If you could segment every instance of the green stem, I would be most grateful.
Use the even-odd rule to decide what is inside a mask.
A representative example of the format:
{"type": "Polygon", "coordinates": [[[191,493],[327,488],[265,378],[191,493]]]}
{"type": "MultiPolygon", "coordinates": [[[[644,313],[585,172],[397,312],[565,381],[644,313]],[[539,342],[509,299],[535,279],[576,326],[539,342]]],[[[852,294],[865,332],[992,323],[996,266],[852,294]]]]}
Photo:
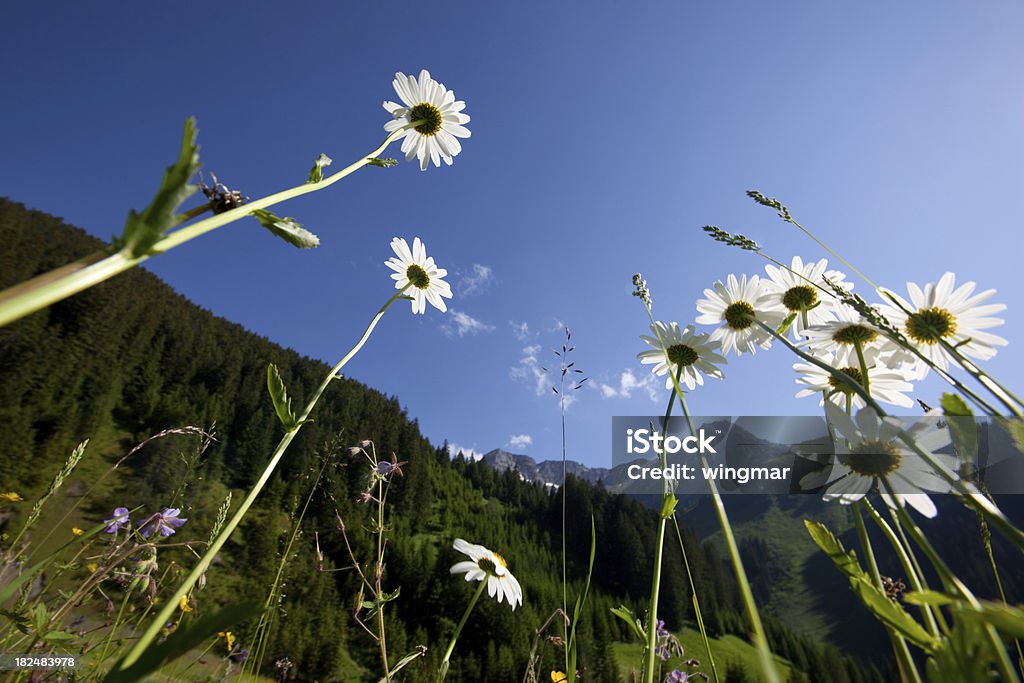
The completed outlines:
{"type": "Polygon", "coordinates": [[[437,679],[439,682],[445,679],[449,665],[450,658],[461,632],[467,621],[469,616],[482,593],[486,584],[486,576],[485,579],[480,581],[478,587],[466,609],[457,627],[447,648],[439,670],[437,679]]]}
{"type": "MultiPolygon", "coordinates": [[[[922,680],[914,662],[905,639],[891,628],[886,626],[888,632],[893,643],[895,653],[902,673],[905,679],[918,683],[922,680]]],[[[860,504],[854,506],[854,518],[861,547],[873,582],[878,589],[882,591],[882,582],[873,551],[860,511],[860,504]]]]}
{"type": "MultiPolygon", "coordinates": [[[[706,478],[718,519],[734,570],[749,620],[762,671],[769,683],[781,683],[782,679],[777,669],[767,638],[740,555],[731,525],[729,521],[721,495],[713,478],[706,478]]],[[[692,433],[693,427],[684,396],[680,393],[680,403],[692,433]]],[[[702,452],[700,456],[702,469],[708,465],[706,458],[702,452]]]]}
{"type": "MultiPolygon", "coordinates": [[[[670,493],[668,481],[663,479],[663,492],[662,503],[659,513],[659,519],[653,572],[652,577],[644,667],[644,683],[653,683],[654,679],[657,633],[657,613],[659,598],[664,538],[667,518],[664,512],[667,498],[675,494],[670,493]]],[[[682,371],[681,366],[674,375],[674,386],[671,392],[662,426],[663,433],[667,433],[674,401],[678,393],[682,399],[682,394],[675,388],[682,371]]],[[[666,454],[662,449],[659,453],[659,463],[662,468],[666,468],[666,454]]]]}
{"type": "Polygon", "coordinates": [[[182,596],[188,593],[211,563],[248,511],[276,468],[279,461],[328,386],[352,357],[361,349],[390,305],[400,297],[410,285],[405,286],[386,301],[371,321],[359,341],[329,372],[307,404],[296,425],[285,433],[260,477],[236,512],[193,569],[122,661],[121,669],[127,668],[139,659],[145,650],[158,636],[164,624],[168,621],[182,596]]]}
{"type": "Polygon", "coordinates": [[[858,339],[854,339],[854,345],[861,373],[865,392],[870,393],[870,380],[868,372],[868,368],[863,351],[862,342],[858,339]]]}
{"type": "Polygon", "coordinates": [[[406,132],[415,122],[390,133],[381,145],[364,157],[317,183],[308,183],[279,192],[184,227],[165,235],[145,254],[134,257],[123,251],[111,254],[105,251],[95,253],[77,261],[19,284],[0,293],[0,327],[104,281],[147,260],[154,255],[162,253],[222,226],[245,217],[255,210],[265,208],[298,196],[324,189],[363,167],[383,152],[389,144],[406,132]]]}
{"type": "Polygon", "coordinates": [[[877,285],[831,248],[819,239],[811,232],[790,216],[788,219],[784,218],[783,219],[795,226],[803,232],[831,255],[842,263],[874,289],[879,290],[877,285]]]}
{"type": "Polygon", "coordinates": [[[944,339],[940,339],[943,348],[973,377],[1002,403],[1016,417],[1024,416],[1017,405],[1024,405],[1018,397],[963,355],[956,347],[951,345],[944,339]],[[1011,400],[1019,404],[1014,405],[1011,400]]]}
{"type": "MultiPolygon", "coordinates": [[[[871,505],[865,496],[860,501],[883,533],[898,556],[911,584],[911,588],[915,591],[927,590],[928,586],[924,575],[905,538],[899,538],[889,525],[871,505]]],[[[942,621],[942,632],[948,632],[948,627],[940,610],[933,610],[930,605],[922,605],[921,610],[933,635],[940,637],[939,625],[935,617],[942,621]]]]}
{"type": "MultiPolygon", "coordinates": [[[[776,667],[750,586],[721,496],[713,479],[708,478],[707,482],[715,508],[716,514],[726,542],[730,557],[749,619],[762,672],[767,679],[767,683],[781,683],[782,679],[776,667]]],[[[677,377],[669,373],[673,380],[673,389],[677,395],[691,433],[695,430],[677,377]]],[[[650,305],[645,304],[653,326],[654,320],[650,305]]],[[[665,349],[665,344],[654,326],[660,346],[665,349]]],[[[671,368],[672,363],[665,350],[665,361],[671,368]]],[[[702,453],[701,458],[702,467],[707,465],[706,459],[702,453]]],[[[775,337],[779,336],[774,331],[769,330],[775,337]]],[[[848,376],[843,375],[847,380],[852,381],[848,376]]],[[[660,525],[663,532],[664,524],[660,525]]],[[[763,323],[756,321],[764,327],[763,323]]]]}
{"type": "Polygon", "coordinates": [[[704,646],[707,653],[715,683],[719,683],[719,676],[702,616],[702,611],[700,605],[691,570],[678,523],[677,517],[674,513],[672,518],[683,559],[692,595],[692,602],[694,606],[695,615],[704,646]]]}

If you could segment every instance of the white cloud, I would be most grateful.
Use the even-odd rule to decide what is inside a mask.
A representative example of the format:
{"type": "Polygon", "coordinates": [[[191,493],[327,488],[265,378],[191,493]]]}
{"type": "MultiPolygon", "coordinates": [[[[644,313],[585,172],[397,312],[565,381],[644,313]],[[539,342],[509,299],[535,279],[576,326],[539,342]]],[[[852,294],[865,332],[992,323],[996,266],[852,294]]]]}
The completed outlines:
{"type": "Polygon", "coordinates": [[[471,316],[461,311],[450,309],[442,326],[446,335],[460,337],[493,331],[495,327],[471,316]]]}
{"type": "Polygon", "coordinates": [[[489,288],[490,284],[493,280],[493,271],[490,267],[479,264],[473,264],[472,269],[472,273],[467,275],[461,274],[456,288],[457,292],[460,297],[467,297],[485,292],[489,288]]]}
{"type": "Polygon", "coordinates": [[[654,374],[644,374],[642,379],[638,378],[631,369],[624,369],[619,377],[617,384],[596,382],[592,386],[601,393],[602,398],[631,398],[634,393],[645,393],[653,401],[659,401],[659,389],[662,385],[654,374]]]}
{"type": "Polygon", "coordinates": [[[565,329],[567,328],[567,324],[559,318],[553,318],[552,325],[547,328],[547,332],[561,332],[564,334],[565,329]]]}
{"type": "Polygon", "coordinates": [[[510,320],[509,325],[517,339],[521,341],[525,341],[531,338],[531,333],[527,322],[518,323],[510,320]]]}
{"type": "Polygon", "coordinates": [[[528,434],[521,434],[517,435],[511,435],[509,439],[508,446],[514,449],[520,450],[532,445],[533,442],[532,437],[528,434]]]}
{"type": "Polygon", "coordinates": [[[471,460],[479,460],[485,455],[472,448],[462,446],[455,443],[448,443],[448,449],[449,457],[453,458],[459,455],[460,452],[466,457],[471,460]]]}
{"type": "Polygon", "coordinates": [[[547,380],[547,376],[539,362],[538,355],[543,347],[539,345],[528,345],[522,349],[522,355],[517,364],[510,369],[510,376],[513,380],[525,382],[532,387],[537,395],[541,396],[550,391],[547,380]]]}

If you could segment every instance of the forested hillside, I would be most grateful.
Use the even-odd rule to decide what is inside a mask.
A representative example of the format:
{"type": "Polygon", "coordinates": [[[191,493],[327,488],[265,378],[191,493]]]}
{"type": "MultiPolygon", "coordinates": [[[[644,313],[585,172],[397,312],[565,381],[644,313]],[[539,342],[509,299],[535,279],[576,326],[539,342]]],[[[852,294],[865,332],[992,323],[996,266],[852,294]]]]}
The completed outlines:
{"type": "MultiPolygon", "coordinates": [[[[303,429],[256,506],[209,575],[198,609],[242,598],[265,599],[298,509],[325,461],[324,474],[291,557],[265,666],[287,656],[301,680],[378,680],[374,642],[351,619],[357,586],[335,521],[343,518],[358,555],[369,558],[368,510],[354,501],[366,486],[366,465],[348,456],[346,447],[370,439],[379,451],[408,462],[389,505],[391,527],[385,587],[402,591],[389,615],[389,647],[398,655],[422,644],[431,647],[423,661],[407,669],[409,680],[427,680],[472,591],[448,569],[458,558],[450,546],[457,536],[501,551],[524,588],[524,605],[514,612],[490,600],[475,610],[453,659],[449,681],[521,681],[536,629],[561,605],[561,496],[567,495],[569,574],[575,596],[585,580],[592,515],[599,538],[592,590],[580,628],[584,680],[621,681],[610,644],[628,637],[609,609],[623,603],[642,614],[653,557],[655,514],[637,502],[572,478],[556,492],[523,480],[513,471],[498,474],[484,464],[449,457],[445,446],[428,443],[397,400],[347,378],[332,384],[310,423],[303,429]],[[325,559],[322,572],[314,551],[314,531],[325,559]]],[[[297,405],[319,383],[329,366],[289,351],[193,305],[148,272],[137,269],[0,330],[0,460],[4,489],[38,495],[77,442],[92,439],[86,457],[106,469],[138,443],[164,429],[192,426],[214,433],[215,439],[196,462],[189,461],[196,439],[178,436],[154,441],[127,460],[87,509],[88,523],[97,524],[117,505],[159,507],[175,496],[195,528],[208,529],[227,490],[245,491],[263,467],[282,431],[265,388],[267,363],[277,364],[297,405]]],[[[0,289],[101,248],[99,241],[50,217],[5,200],[0,203],[0,289]]],[[[712,634],[746,635],[733,582],[712,546],[683,530],[707,624],[712,634]]],[[[774,622],[770,629],[775,651],[790,660],[803,680],[853,681],[882,680],[875,671],[774,622]]],[[[690,594],[678,547],[668,546],[660,616],[674,629],[693,624],[690,594]]],[[[772,584],[768,549],[750,544],[748,552],[767,596],[772,584]]],[[[556,645],[542,644],[541,652],[554,669],[560,656],[556,645]]],[[[186,566],[191,558],[183,552],[176,558],[186,566]]]]}

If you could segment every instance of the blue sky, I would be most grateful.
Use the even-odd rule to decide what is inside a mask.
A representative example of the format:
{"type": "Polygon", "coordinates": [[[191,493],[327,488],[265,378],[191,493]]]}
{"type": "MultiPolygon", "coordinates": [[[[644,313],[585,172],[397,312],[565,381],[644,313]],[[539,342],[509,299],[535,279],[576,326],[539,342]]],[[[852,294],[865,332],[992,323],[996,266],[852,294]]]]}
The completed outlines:
{"type": "MultiPolygon", "coordinates": [[[[996,332],[1012,341],[987,367],[999,377],[1020,388],[1024,372],[1011,358],[1024,335],[1018,253],[1024,173],[1024,6],[1014,2],[841,5],[829,3],[716,4],[664,3],[282,3],[13,3],[2,11],[6,32],[0,51],[6,97],[0,130],[0,193],[107,237],[119,232],[129,209],[146,205],[176,150],[184,118],[197,117],[204,168],[253,198],[299,183],[320,151],[343,166],[380,142],[394,72],[427,69],[466,102],[473,135],[452,167],[365,169],[332,188],[278,207],[321,235],[319,250],[298,251],[259,230],[254,221],[237,223],[149,262],[147,267],[200,305],[302,353],[332,362],[347,350],[392,288],[385,262],[392,236],[421,236],[457,291],[449,315],[412,316],[406,305],[393,308],[348,373],[402,400],[428,437],[482,451],[501,446],[542,459],[560,456],[559,412],[553,396],[533,370],[552,361],[565,323],[573,329],[578,364],[592,379],[568,413],[569,456],[598,466],[609,463],[611,415],[658,413],[667,399],[635,359],[647,316],[631,292],[631,273],[642,271],[653,291],[657,317],[689,323],[703,289],[729,273],[763,273],[763,261],[707,240],[699,229],[709,223],[750,235],[778,258],[824,256],[814,244],[743,195],[751,187],[782,199],[800,220],[876,280],[905,292],[905,281],[934,282],[946,269],[998,292],[1008,322],[996,332]]],[[[753,357],[730,358],[725,382],[712,382],[688,398],[696,414],[814,414],[816,401],[796,398],[791,356],[779,347],[753,357]]],[[[932,403],[942,387],[927,381],[918,395],[932,403]]]]}

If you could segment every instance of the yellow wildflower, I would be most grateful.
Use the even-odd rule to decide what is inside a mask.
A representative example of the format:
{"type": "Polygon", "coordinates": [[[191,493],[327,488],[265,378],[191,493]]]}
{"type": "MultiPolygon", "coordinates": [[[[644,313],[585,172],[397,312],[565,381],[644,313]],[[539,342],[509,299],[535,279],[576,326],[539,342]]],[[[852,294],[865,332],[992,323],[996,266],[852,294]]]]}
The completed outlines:
{"type": "Polygon", "coordinates": [[[18,493],[13,491],[6,492],[0,493],[0,500],[4,500],[10,502],[20,502],[24,500],[18,493]]]}
{"type": "Polygon", "coordinates": [[[217,638],[224,638],[226,646],[229,653],[233,650],[235,641],[235,637],[232,632],[228,631],[222,631],[217,633],[217,638]]]}
{"type": "Polygon", "coordinates": [[[193,611],[193,608],[189,602],[188,595],[183,595],[179,602],[179,609],[183,612],[187,613],[193,611]]]}
{"type": "Polygon", "coordinates": [[[564,672],[558,671],[552,671],[550,675],[552,683],[567,683],[567,676],[564,672]]]}
{"type": "Polygon", "coordinates": [[[98,566],[97,563],[91,562],[86,564],[86,568],[90,573],[94,573],[98,570],[98,566]]]}
{"type": "Polygon", "coordinates": [[[71,528],[71,532],[75,537],[84,535],[85,531],[82,529],[77,527],[73,527],[71,528]]]}

